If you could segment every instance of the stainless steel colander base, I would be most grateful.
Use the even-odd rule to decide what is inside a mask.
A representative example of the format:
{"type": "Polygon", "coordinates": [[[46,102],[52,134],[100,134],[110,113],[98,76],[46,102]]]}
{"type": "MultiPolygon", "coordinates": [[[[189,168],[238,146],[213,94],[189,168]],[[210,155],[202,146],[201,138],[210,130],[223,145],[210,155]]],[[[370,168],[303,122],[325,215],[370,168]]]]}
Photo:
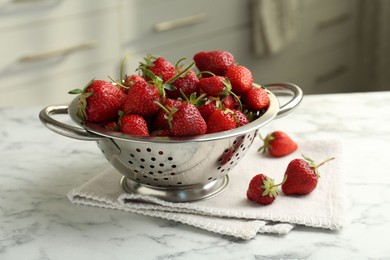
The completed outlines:
{"type": "Polygon", "coordinates": [[[129,193],[152,196],[161,199],[172,202],[188,202],[200,200],[210,198],[215,196],[221,193],[227,187],[229,180],[227,175],[220,178],[210,182],[196,185],[184,186],[172,188],[157,187],[143,184],[138,182],[133,181],[123,176],[120,181],[120,185],[125,192],[129,193]]]}

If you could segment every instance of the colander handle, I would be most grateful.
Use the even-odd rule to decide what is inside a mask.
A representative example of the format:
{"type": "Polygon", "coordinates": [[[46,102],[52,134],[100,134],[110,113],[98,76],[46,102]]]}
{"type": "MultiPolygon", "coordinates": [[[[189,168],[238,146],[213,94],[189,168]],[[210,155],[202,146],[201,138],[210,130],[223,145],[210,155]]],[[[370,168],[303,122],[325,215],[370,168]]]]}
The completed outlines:
{"type": "Polygon", "coordinates": [[[276,95],[276,96],[281,95],[287,95],[292,96],[290,100],[281,106],[276,117],[277,118],[283,117],[289,113],[299,105],[303,98],[303,93],[300,87],[294,84],[290,83],[275,83],[271,84],[263,85],[264,87],[276,95]]]}
{"type": "Polygon", "coordinates": [[[48,106],[40,111],[39,117],[43,124],[52,131],[65,136],[68,137],[80,140],[94,141],[101,140],[102,138],[79,127],[77,127],[63,123],[53,118],[52,115],[59,114],[68,114],[68,110],[69,106],[65,105],[54,105],[52,106],[48,106]]]}

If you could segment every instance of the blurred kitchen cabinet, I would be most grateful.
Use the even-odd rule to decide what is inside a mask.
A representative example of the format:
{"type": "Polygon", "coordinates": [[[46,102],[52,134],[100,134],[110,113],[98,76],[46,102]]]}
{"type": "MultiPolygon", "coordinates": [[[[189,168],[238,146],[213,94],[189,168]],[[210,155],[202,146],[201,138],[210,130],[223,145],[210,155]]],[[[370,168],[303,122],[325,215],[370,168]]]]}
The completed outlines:
{"type": "Polygon", "coordinates": [[[306,0],[303,5],[300,20],[300,25],[297,36],[294,42],[280,53],[272,56],[260,57],[253,59],[248,58],[248,63],[256,75],[259,81],[268,83],[282,81],[289,81],[298,84],[306,94],[317,93],[344,92],[363,90],[362,86],[358,86],[357,71],[359,61],[358,50],[359,0],[346,0],[340,1],[332,0],[328,1],[316,0],[306,0]]]}
{"type": "Polygon", "coordinates": [[[194,54],[198,51],[220,49],[231,51],[238,58],[241,53],[250,51],[250,30],[249,0],[200,0],[196,1],[188,0],[134,0],[124,2],[124,7],[121,12],[123,26],[121,35],[123,40],[122,51],[130,53],[129,67],[134,69],[147,53],[165,57],[173,62],[183,57],[187,58],[187,62],[190,63],[194,54]]]}
{"type": "Polygon", "coordinates": [[[1,39],[0,58],[0,106],[39,105],[68,102],[72,97],[66,93],[71,89],[81,88],[94,77],[102,77],[107,78],[107,74],[116,72],[115,68],[119,57],[118,30],[117,6],[115,1],[40,0],[13,0],[0,3],[0,35],[1,39]]]}
{"type": "Polygon", "coordinates": [[[257,57],[252,53],[250,6],[250,1],[224,0],[203,0],[199,1],[181,0],[135,0],[126,2],[121,14],[123,26],[121,35],[123,39],[122,50],[130,54],[129,67],[134,69],[140,60],[148,53],[163,56],[173,61],[183,57],[189,58],[188,63],[196,51],[222,49],[232,52],[236,58],[236,62],[245,65],[251,69],[256,82],[261,84],[266,83],[288,81],[293,82],[301,86],[305,93],[347,92],[357,90],[356,75],[358,62],[357,47],[359,0],[330,1],[310,0],[302,0],[302,6],[298,36],[295,42],[280,53],[272,56],[257,57]],[[149,15],[159,11],[159,16],[149,15]],[[220,8],[222,1],[225,8],[220,8]]]}
{"type": "Polygon", "coordinates": [[[190,63],[194,54],[199,51],[221,49],[227,50],[234,54],[237,63],[242,64],[251,69],[256,82],[260,84],[288,81],[293,82],[301,86],[305,93],[345,92],[358,90],[356,75],[359,58],[357,54],[357,36],[359,16],[359,0],[328,1],[316,0],[302,0],[301,22],[297,39],[282,52],[272,56],[259,57],[254,55],[252,49],[250,0],[119,0],[85,1],[67,0],[8,0],[0,2],[0,106],[31,105],[43,105],[69,102],[72,98],[66,91],[76,88],[82,88],[91,78],[108,79],[108,75],[118,78],[120,61],[127,52],[129,56],[125,73],[133,73],[141,60],[149,53],[165,57],[173,62],[185,57],[185,63],[190,63]]]}

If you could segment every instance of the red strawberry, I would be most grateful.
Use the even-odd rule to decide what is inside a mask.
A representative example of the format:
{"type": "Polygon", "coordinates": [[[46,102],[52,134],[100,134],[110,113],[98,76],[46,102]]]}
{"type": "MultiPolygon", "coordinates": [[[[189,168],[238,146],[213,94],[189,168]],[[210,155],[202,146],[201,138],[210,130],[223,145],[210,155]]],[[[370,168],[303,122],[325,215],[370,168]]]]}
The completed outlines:
{"type": "Polygon", "coordinates": [[[221,50],[217,50],[215,51],[203,52],[199,52],[194,55],[193,59],[195,62],[196,67],[201,71],[207,71],[211,72],[216,75],[223,76],[224,76],[229,68],[234,65],[234,58],[232,54],[226,51],[221,50]]]}
{"type": "Polygon", "coordinates": [[[219,104],[220,102],[218,98],[208,97],[206,101],[203,105],[199,106],[198,109],[205,121],[207,122],[210,116],[215,110],[219,109],[220,105],[219,104]]]}
{"type": "Polygon", "coordinates": [[[159,110],[159,106],[155,104],[156,101],[160,103],[162,99],[161,94],[156,86],[149,84],[144,80],[136,80],[128,90],[127,96],[124,103],[123,107],[123,111],[127,114],[138,114],[144,117],[150,117],[156,114],[159,110]]]}
{"type": "Polygon", "coordinates": [[[245,125],[249,123],[249,120],[245,114],[239,110],[234,109],[232,110],[236,119],[237,125],[237,127],[245,125]]]}
{"type": "Polygon", "coordinates": [[[163,136],[165,137],[170,136],[170,130],[168,129],[163,129],[161,130],[155,130],[150,133],[150,136],[157,136],[161,137],[163,136]]]}
{"type": "Polygon", "coordinates": [[[177,109],[177,111],[173,111],[171,123],[172,127],[171,128],[171,132],[172,136],[184,136],[201,135],[206,133],[207,127],[206,123],[202,117],[196,106],[192,104],[187,102],[183,102],[177,109]]]}
{"type": "Polygon", "coordinates": [[[198,85],[199,80],[197,76],[194,71],[190,70],[185,74],[185,76],[184,77],[180,77],[177,79],[172,83],[171,84],[177,89],[173,91],[168,91],[166,92],[168,97],[176,99],[180,97],[183,98],[181,91],[187,96],[189,96],[193,93],[195,92],[199,92],[198,85]]]}
{"type": "Polygon", "coordinates": [[[248,91],[252,86],[254,80],[251,71],[247,68],[243,66],[242,66],[237,65],[230,67],[228,71],[226,72],[225,77],[228,78],[231,84],[233,92],[238,95],[242,94],[248,91]]]}
{"type": "Polygon", "coordinates": [[[240,107],[241,105],[239,99],[239,97],[235,96],[234,96],[231,94],[228,95],[222,98],[222,103],[225,108],[230,109],[236,109],[240,107]]]}
{"type": "Polygon", "coordinates": [[[319,176],[318,167],[329,161],[335,158],[330,158],[321,163],[317,165],[315,163],[313,160],[307,157],[303,156],[304,159],[294,159],[289,163],[285,172],[285,181],[282,185],[283,192],[287,195],[296,194],[303,195],[307,194],[311,192],[316,188],[318,181],[319,176]]]}
{"type": "Polygon", "coordinates": [[[269,98],[267,93],[264,88],[254,86],[248,90],[243,96],[243,100],[247,108],[253,111],[259,111],[265,109],[269,106],[269,98]]]}
{"type": "Polygon", "coordinates": [[[126,91],[133,85],[139,84],[141,82],[145,82],[145,79],[138,75],[132,74],[134,75],[126,76],[123,83],[123,84],[126,88],[126,91]]]}
{"type": "Polygon", "coordinates": [[[108,124],[107,122],[104,126],[105,129],[112,131],[119,131],[119,127],[117,123],[115,122],[109,122],[108,124]]]}
{"type": "Polygon", "coordinates": [[[147,136],[149,136],[148,128],[147,124],[145,120],[142,116],[135,114],[129,114],[122,117],[121,117],[119,122],[120,128],[120,132],[132,135],[147,136]]]}
{"type": "Polygon", "coordinates": [[[149,79],[150,77],[148,74],[147,70],[151,71],[154,75],[159,77],[165,82],[169,80],[171,78],[176,75],[175,66],[170,62],[161,56],[157,58],[151,55],[148,55],[148,56],[144,58],[145,62],[146,63],[140,63],[139,69],[143,72],[143,74],[144,78],[149,79]]]}
{"type": "Polygon", "coordinates": [[[206,95],[216,97],[229,95],[231,88],[230,82],[226,79],[224,77],[218,76],[214,76],[206,78],[201,78],[199,81],[198,85],[199,87],[206,95]]]}
{"type": "MultiPolygon", "coordinates": [[[[156,130],[163,130],[168,129],[169,131],[169,124],[168,120],[169,116],[167,114],[166,110],[160,109],[155,118],[153,122],[153,129],[156,130]]],[[[182,103],[183,102],[178,100],[172,99],[166,99],[163,103],[162,105],[169,110],[172,110],[172,108],[179,108],[182,103]]]]}
{"type": "Polygon", "coordinates": [[[218,109],[211,114],[207,122],[207,133],[214,133],[228,130],[236,128],[237,125],[236,120],[232,111],[230,110],[224,110],[218,109]]]}
{"type": "Polygon", "coordinates": [[[274,202],[278,195],[278,186],[282,184],[279,184],[275,185],[274,180],[270,178],[263,174],[258,174],[252,178],[249,184],[249,186],[246,194],[248,199],[262,205],[268,205],[274,202]]]}
{"type": "Polygon", "coordinates": [[[109,82],[102,80],[92,80],[85,86],[84,90],[78,89],[73,90],[68,93],[73,94],[81,94],[78,109],[78,116],[83,120],[94,122],[100,122],[111,121],[115,120],[118,116],[118,112],[122,107],[126,98],[126,94],[119,88],[109,82]]]}
{"type": "Polygon", "coordinates": [[[289,154],[297,150],[298,146],[285,132],[281,131],[274,131],[266,136],[265,138],[260,137],[263,141],[264,143],[262,147],[260,147],[258,151],[264,153],[268,151],[272,156],[277,157],[281,157],[289,154]]]}

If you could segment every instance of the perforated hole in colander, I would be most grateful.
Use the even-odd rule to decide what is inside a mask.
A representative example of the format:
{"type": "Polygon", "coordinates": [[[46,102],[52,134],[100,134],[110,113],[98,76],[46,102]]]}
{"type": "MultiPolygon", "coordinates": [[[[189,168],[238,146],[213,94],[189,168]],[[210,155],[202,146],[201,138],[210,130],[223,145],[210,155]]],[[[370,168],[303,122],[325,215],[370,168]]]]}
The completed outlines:
{"type": "MultiPolygon", "coordinates": [[[[150,176],[148,180],[156,185],[161,185],[162,180],[171,182],[174,180],[170,178],[172,178],[177,174],[171,170],[178,168],[178,166],[174,162],[174,158],[171,154],[166,152],[162,150],[154,150],[150,147],[135,147],[134,150],[129,152],[128,162],[134,173],[138,173],[141,174],[143,180],[147,179],[149,175],[150,176]],[[160,178],[152,177],[157,175],[161,176],[160,178]]],[[[146,181],[141,181],[144,183],[146,181]]]]}
{"type": "MultiPolygon", "coordinates": [[[[218,165],[217,170],[221,173],[225,174],[225,173],[230,171],[233,167],[237,165],[240,159],[242,154],[245,154],[245,152],[253,142],[256,135],[257,135],[257,131],[253,134],[247,134],[246,136],[242,136],[233,141],[232,145],[231,147],[224,150],[223,154],[219,157],[218,161],[219,167],[218,165]]],[[[210,180],[211,176],[207,179],[210,180]]]]}

